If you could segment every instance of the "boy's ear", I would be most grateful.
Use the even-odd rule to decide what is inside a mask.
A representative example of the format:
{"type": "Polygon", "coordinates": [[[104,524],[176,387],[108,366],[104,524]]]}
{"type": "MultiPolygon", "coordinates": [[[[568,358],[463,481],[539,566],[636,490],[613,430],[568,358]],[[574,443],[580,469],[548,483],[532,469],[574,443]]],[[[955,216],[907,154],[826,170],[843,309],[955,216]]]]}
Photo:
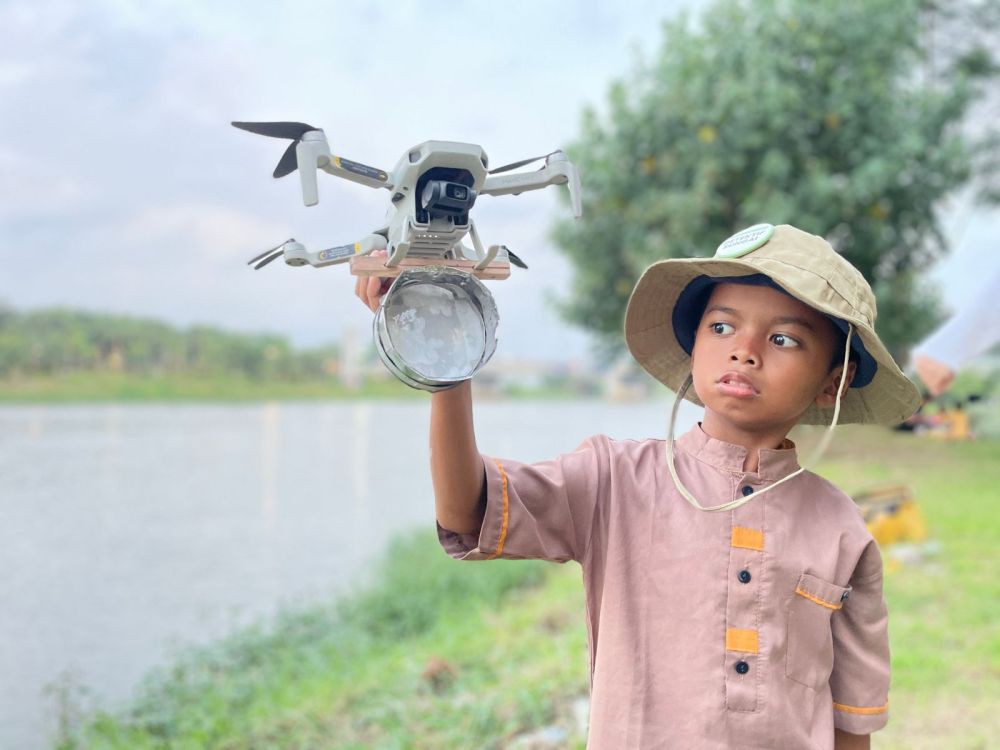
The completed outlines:
{"type": "MultiPolygon", "coordinates": [[[[840,383],[843,366],[837,366],[830,373],[825,381],[823,386],[815,400],[816,405],[822,408],[831,408],[835,405],[837,393],[837,387],[840,383]]],[[[849,362],[847,375],[841,394],[841,400],[844,397],[855,375],[856,369],[856,362],[849,362]]]]}

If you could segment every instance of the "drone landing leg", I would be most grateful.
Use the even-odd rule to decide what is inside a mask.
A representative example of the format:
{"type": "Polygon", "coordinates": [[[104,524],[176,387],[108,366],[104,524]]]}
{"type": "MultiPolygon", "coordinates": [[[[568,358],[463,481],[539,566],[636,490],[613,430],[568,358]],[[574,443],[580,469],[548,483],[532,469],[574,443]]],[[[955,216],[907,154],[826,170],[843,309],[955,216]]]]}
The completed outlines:
{"type": "Polygon", "coordinates": [[[483,247],[474,223],[470,219],[469,224],[469,232],[477,258],[477,262],[474,268],[478,271],[485,269],[493,262],[499,252],[500,246],[496,245],[491,246],[488,252],[484,252],[483,247]]]}

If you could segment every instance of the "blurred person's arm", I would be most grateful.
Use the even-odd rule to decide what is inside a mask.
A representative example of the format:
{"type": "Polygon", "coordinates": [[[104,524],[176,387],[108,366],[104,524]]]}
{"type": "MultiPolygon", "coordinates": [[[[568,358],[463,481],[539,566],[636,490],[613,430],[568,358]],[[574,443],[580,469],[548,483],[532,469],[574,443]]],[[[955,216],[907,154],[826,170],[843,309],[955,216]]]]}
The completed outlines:
{"type": "Polygon", "coordinates": [[[990,279],[973,299],[926,339],[915,347],[913,353],[913,366],[931,395],[937,396],[949,387],[958,369],[996,344],[1000,341],[1000,321],[997,312],[997,305],[1000,298],[1000,271],[990,279]]]}
{"type": "MultiPolygon", "coordinates": [[[[431,472],[435,496],[437,522],[442,528],[461,534],[478,534],[484,517],[486,480],[482,458],[478,451],[474,433],[471,392],[471,381],[466,381],[450,389],[433,393],[431,400],[430,439],[431,472]]],[[[390,279],[378,277],[357,277],[355,293],[370,310],[377,311],[381,298],[389,288],[390,279]]],[[[378,251],[372,255],[386,255],[386,251],[378,251]]]]}
{"type": "Polygon", "coordinates": [[[953,381],[956,373],[952,367],[934,358],[924,354],[915,354],[913,358],[914,367],[919,378],[931,396],[936,397],[948,389],[953,381]]]}

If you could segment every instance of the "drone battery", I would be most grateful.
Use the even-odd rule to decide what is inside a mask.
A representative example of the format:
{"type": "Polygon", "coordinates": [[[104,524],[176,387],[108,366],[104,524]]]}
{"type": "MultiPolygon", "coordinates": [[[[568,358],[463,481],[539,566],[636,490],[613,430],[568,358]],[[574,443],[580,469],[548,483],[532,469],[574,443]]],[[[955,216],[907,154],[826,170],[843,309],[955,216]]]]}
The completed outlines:
{"type": "Polygon", "coordinates": [[[499,318],[494,300],[487,288],[471,274],[448,267],[423,267],[404,271],[398,276],[384,297],[375,318],[374,328],[376,348],[384,364],[401,381],[414,388],[430,391],[444,390],[470,378],[490,359],[496,348],[499,318]]]}

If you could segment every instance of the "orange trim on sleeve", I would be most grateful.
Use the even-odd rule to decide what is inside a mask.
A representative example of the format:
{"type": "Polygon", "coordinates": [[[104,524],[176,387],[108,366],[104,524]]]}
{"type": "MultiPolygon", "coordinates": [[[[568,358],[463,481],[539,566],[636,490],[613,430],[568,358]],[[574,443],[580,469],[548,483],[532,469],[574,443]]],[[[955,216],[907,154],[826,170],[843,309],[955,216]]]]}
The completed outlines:
{"type": "Polygon", "coordinates": [[[488,556],[486,559],[494,559],[499,557],[502,553],[508,529],[509,519],[509,510],[508,483],[507,476],[499,460],[493,459],[501,475],[502,499],[502,513],[501,526],[499,538],[495,552],[488,556]]]}
{"type": "Polygon", "coordinates": [[[743,652],[757,654],[759,649],[758,644],[758,635],[757,630],[728,628],[726,632],[726,650],[743,652]]]}
{"type": "Polygon", "coordinates": [[[797,587],[794,592],[815,603],[832,610],[838,610],[842,608],[842,602],[835,604],[821,599],[808,593],[799,587],[797,587]]]}
{"type": "Polygon", "coordinates": [[[885,713],[888,709],[888,702],[882,706],[876,707],[857,707],[836,703],[833,704],[835,709],[848,713],[864,715],[875,715],[885,713]]]}
{"type": "Polygon", "coordinates": [[[759,530],[742,527],[733,527],[731,535],[731,546],[756,550],[761,551],[764,549],[764,536],[763,531],[759,530]]]}

